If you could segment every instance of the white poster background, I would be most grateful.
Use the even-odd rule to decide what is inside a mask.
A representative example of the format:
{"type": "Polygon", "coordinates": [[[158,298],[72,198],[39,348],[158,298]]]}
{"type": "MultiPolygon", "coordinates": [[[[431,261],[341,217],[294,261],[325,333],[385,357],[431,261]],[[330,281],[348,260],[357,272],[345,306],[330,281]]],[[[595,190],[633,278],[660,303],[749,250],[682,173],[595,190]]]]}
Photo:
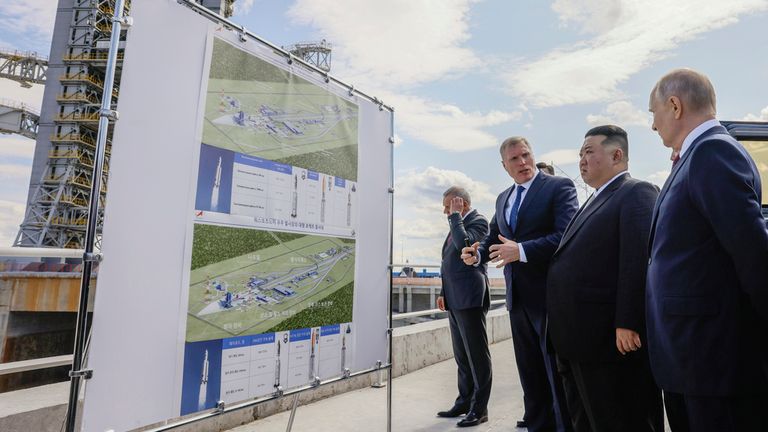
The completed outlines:
{"type": "MultiPolygon", "coordinates": [[[[285,64],[285,59],[255,41],[239,42],[238,38],[173,0],[157,0],[150,2],[136,2],[132,9],[134,24],[129,31],[121,83],[120,118],[115,128],[102,249],[104,259],[100,266],[94,310],[92,339],[88,365],[95,373],[86,385],[82,430],[92,432],[131,430],[179,416],[195,189],[202,128],[202,113],[213,32],[247,49],[271,57],[274,64],[285,64]]],[[[353,372],[373,367],[377,360],[386,361],[389,286],[391,149],[391,114],[364,98],[351,97],[359,106],[359,157],[358,180],[360,206],[353,313],[353,340],[348,344],[347,365],[353,372]]],[[[295,66],[291,71],[342,96],[346,89],[322,81],[319,76],[295,66]]]]}

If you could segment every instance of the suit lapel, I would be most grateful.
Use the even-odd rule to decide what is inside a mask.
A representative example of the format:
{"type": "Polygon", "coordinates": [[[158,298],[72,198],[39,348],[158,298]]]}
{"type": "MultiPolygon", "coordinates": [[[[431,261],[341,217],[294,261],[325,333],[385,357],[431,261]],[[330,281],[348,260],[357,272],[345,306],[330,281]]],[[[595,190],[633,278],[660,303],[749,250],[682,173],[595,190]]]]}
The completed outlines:
{"type": "Polygon", "coordinates": [[[540,172],[539,171],[530,186],[530,188],[525,195],[525,197],[518,210],[517,218],[516,231],[518,227],[520,227],[526,211],[532,204],[531,203],[535,200],[535,196],[545,182],[545,175],[540,172]]]}
{"type": "Polygon", "coordinates": [[[658,214],[661,204],[665,198],[668,191],[673,181],[682,169],[683,165],[687,163],[696,146],[702,141],[714,134],[721,133],[728,133],[724,127],[720,126],[714,126],[705,132],[692,142],[690,146],[684,154],[673,167],[671,172],[664,184],[657,199],[654,207],[648,245],[650,251],[655,235],[655,229],[657,222],[658,214]]]}
{"type": "Polygon", "coordinates": [[[581,209],[568,226],[558,247],[556,254],[570,241],[583,225],[587,219],[595,213],[604,204],[608,201],[619,187],[624,184],[629,177],[628,173],[616,179],[611,184],[589,203],[587,207],[581,209]]]}
{"type": "Polygon", "coordinates": [[[510,236],[511,230],[508,224],[506,213],[506,205],[508,202],[511,194],[515,190],[516,186],[512,186],[506,190],[503,194],[503,199],[497,204],[496,213],[496,218],[497,224],[501,233],[506,237],[510,236]]]}

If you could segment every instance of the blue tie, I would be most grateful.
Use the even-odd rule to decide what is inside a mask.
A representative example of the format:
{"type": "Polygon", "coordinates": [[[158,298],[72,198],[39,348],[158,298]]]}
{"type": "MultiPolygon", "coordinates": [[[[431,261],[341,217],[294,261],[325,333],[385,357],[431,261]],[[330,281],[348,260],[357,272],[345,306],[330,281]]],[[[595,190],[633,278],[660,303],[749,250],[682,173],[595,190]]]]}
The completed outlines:
{"type": "Polygon", "coordinates": [[[513,231],[515,231],[518,217],[518,213],[521,202],[522,195],[526,188],[522,186],[517,186],[516,191],[517,192],[515,200],[512,205],[508,222],[508,224],[513,231]]]}

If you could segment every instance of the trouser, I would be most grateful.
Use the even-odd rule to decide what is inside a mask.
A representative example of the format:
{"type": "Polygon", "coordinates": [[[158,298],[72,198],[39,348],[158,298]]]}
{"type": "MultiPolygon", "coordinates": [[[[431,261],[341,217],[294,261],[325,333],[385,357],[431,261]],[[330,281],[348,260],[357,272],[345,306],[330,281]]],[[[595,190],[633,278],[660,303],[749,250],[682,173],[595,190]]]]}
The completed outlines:
{"type": "Polygon", "coordinates": [[[545,320],[544,311],[537,312],[528,310],[522,306],[520,301],[514,301],[509,312],[515,356],[523,393],[525,412],[523,420],[528,424],[528,432],[570,432],[571,428],[561,380],[557,374],[556,362],[554,354],[548,353],[545,336],[545,320]]]}
{"type": "Polygon", "coordinates": [[[562,379],[574,432],[663,432],[664,428],[661,392],[656,385],[652,377],[646,351],[631,352],[617,361],[603,362],[575,362],[558,357],[558,368],[562,379]]]}
{"type": "Polygon", "coordinates": [[[449,310],[449,320],[454,356],[458,369],[458,385],[459,395],[455,402],[455,406],[463,407],[480,414],[486,413],[492,385],[492,375],[491,360],[486,330],[486,319],[487,308],[480,307],[461,310],[449,310]]]}
{"type": "Polygon", "coordinates": [[[664,400],[668,419],[672,432],[735,432],[768,431],[768,395],[757,395],[745,397],[712,397],[694,396],[668,392],[664,391],[664,400]]]}

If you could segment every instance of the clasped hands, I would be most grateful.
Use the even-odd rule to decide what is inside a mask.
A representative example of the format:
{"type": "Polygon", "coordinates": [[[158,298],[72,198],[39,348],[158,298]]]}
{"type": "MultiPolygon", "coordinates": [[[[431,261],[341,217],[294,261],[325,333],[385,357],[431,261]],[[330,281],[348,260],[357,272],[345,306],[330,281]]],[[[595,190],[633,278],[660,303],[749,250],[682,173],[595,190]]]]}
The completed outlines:
{"type": "MultiPolygon", "coordinates": [[[[520,251],[518,243],[512,240],[507,239],[501,235],[498,235],[499,243],[491,245],[489,249],[489,253],[490,264],[495,266],[496,268],[500,268],[512,262],[520,260],[520,251]]],[[[460,258],[468,265],[475,265],[478,261],[478,256],[477,252],[480,242],[476,242],[469,247],[462,248],[460,258]]]]}

